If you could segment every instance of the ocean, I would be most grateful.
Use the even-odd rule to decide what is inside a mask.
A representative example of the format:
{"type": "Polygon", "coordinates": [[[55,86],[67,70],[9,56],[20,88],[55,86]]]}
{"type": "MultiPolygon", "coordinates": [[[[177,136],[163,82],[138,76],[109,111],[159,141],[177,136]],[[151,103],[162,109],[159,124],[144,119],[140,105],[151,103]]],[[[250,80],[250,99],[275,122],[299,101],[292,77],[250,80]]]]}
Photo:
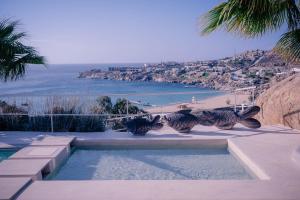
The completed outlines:
{"type": "Polygon", "coordinates": [[[142,66],[142,64],[132,64],[61,64],[57,65],[51,64],[46,67],[39,65],[33,65],[28,67],[25,77],[16,81],[0,82],[0,99],[30,97],[61,96],[78,96],[82,97],[95,96],[101,96],[104,94],[121,94],[112,96],[112,100],[114,101],[118,98],[126,97],[126,94],[136,94],[135,96],[129,96],[128,99],[132,101],[136,101],[142,104],[149,104],[155,106],[177,103],[190,102],[193,96],[198,100],[202,100],[211,97],[220,95],[222,93],[210,89],[185,85],[181,84],[173,83],[141,82],[133,82],[109,80],[85,79],[79,79],[78,76],[80,72],[92,69],[105,69],[116,66],[122,67],[129,66],[142,66]],[[176,92],[204,92],[200,94],[176,94],[164,95],[169,92],[173,93],[176,92]],[[144,94],[147,93],[160,93],[160,95],[155,95],[147,96],[138,94],[144,94]]]}

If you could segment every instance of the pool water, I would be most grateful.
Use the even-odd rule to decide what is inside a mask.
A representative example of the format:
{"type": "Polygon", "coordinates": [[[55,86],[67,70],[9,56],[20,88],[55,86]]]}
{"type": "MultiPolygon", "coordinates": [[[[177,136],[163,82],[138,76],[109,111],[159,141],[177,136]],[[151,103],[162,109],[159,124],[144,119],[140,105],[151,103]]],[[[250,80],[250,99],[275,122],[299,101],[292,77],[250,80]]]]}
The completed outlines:
{"type": "Polygon", "coordinates": [[[0,149],[0,162],[3,160],[7,159],[7,158],[16,152],[16,150],[5,150],[7,149],[3,150],[0,149]]]}
{"type": "Polygon", "coordinates": [[[58,180],[179,180],[186,179],[190,180],[205,179],[253,179],[237,160],[225,149],[174,149],[144,150],[139,149],[131,150],[95,150],[77,149],[74,152],[62,167],[50,176],[49,179],[58,180]]]}

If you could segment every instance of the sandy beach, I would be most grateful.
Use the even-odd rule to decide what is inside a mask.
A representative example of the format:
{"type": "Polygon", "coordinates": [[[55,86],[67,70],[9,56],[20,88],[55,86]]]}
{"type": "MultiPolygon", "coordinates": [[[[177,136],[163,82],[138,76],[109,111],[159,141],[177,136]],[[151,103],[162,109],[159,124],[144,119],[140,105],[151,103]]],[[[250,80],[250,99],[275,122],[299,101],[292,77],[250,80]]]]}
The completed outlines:
{"type": "MultiPolygon", "coordinates": [[[[190,108],[194,110],[201,109],[209,109],[227,106],[233,106],[235,102],[235,98],[234,94],[229,93],[221,96],[214,97],[199,101],[196,100],[196,102],[192,103],[192,100],[189,102],[179,104],[175,104],[164,106],[155,107],[147,109],[145,110],[151,113],[159,113],[172,112],[180,110],[185,107],[190,108]]],[[[236,103],[239,105],[243,104],[242,103],[246,104],[250,104],[250,102],[248,98],[250,96],[247,94],[239,94],[236,99],[236,103]]]]}

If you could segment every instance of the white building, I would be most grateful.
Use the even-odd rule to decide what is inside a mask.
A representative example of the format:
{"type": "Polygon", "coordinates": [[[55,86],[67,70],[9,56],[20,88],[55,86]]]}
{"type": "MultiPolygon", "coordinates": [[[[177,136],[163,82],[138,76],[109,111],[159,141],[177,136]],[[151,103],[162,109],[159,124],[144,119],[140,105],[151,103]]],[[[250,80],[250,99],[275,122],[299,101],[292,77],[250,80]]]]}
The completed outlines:
{"type": "Polygon", "coordinates": [[[292,68],[291,71],[296,73],[300,73],[300,68],[292,68]]]}

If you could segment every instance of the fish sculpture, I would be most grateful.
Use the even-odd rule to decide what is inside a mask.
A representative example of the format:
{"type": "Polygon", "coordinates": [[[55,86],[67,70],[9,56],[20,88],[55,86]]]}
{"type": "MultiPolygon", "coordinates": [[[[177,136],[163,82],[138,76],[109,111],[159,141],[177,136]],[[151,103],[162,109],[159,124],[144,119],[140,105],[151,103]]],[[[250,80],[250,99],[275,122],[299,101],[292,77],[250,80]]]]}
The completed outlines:
{"type": "Polygon", "coordinates": [[[164,116],[164,121],[166,121],[168,125],[177,131],[181,133],[189,133],[194,126],[198,124],[199,124],[198,119],[197,117],[191,114],[191,109],[187,109],[185,110],[181,110],[164,116]]]}
{"type": "Polygon", "coordinates": [[[243,112],[239,113],[232,110],[217,110],[203,111],[199,113],[195,113],[196,118],[197,117],[199,124],[206,126],[215,126],[220,129],[227,130],[232,129],[236,123],[240,123],[245,126],[249,128],[259,128],[261,127],[261,123],[257,120],[253,118],[252,117],[257,114],[260,110],[260,107],[256,106],[252,106],[254,107],[250,107],[243,112]]]}
{"type": "Polygon", "coordinates": [[[130,120],[125,123],[125,125],[128,131],[129,131],[134,134],[132,135],[144,136],[148,131],[153,130],[157,130],[163,127],[163,124],[159,122],[160,118],[160,116],[158,115],[156,116],[155,116],[153,120],[149,120],[141,117],[130,120]]]}

